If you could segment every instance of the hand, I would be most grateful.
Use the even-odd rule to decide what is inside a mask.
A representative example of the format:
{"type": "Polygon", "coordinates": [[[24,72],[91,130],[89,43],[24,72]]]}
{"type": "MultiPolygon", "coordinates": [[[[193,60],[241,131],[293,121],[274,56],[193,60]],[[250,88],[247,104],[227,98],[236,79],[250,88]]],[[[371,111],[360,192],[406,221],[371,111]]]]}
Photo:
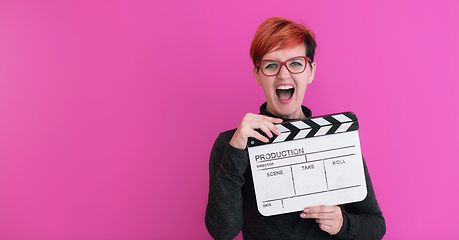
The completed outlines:
{"type": "Polygon", "coordinates": [[[255,138],[263,142],[269,142],[269,139],[264,136],[254,129],[259,129],[265,133],[269,138],[273,137],[273,133],[279,136],[280,132],[274,124],[282,122],[282,119],[269,117],[267,116],[247,113],[242,120],[240,124],[232,138],[229,144],[235,148],[241,149],[245,149],[247,145],[248,138],[251,137],[255,138]]]}
{"type": "Polygon", "coordinates": [[[341,208],[337,206],[316,206],[314,207],[309,207],[304,209],[300,216],[302,218],[314,218],[319,225],[319,226],[323,231],[327,232],[332,235],[337,234],[340,230],[343,224],[343,218],[341,208]]]}

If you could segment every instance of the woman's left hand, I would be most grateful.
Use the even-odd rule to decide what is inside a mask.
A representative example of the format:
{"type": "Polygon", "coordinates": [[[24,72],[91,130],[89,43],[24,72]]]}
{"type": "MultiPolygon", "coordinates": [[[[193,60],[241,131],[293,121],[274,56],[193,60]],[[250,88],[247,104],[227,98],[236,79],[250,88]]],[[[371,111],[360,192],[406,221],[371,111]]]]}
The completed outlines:
{"type": "Polygon", "coordinates": [[[309,207],[304,209],[300,216],[302,218],[314,218],[319,225],[319,226],[323,231],[327,232],[332,235],[337,234],[340,230],[343,224],[343,218],[341,208],[337,206],[315,206],[313,207],[309,207]]]}

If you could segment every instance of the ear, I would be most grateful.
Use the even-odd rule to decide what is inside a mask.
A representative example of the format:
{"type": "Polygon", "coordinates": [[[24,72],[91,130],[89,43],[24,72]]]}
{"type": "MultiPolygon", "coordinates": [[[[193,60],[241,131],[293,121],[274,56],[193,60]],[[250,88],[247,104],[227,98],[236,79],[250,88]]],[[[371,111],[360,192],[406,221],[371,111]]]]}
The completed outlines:
{"type": "Polygon", "coordinates": [[[313,80],[315,75],[316,67],[316,62],[313,62],[310,64],[311,68],[311,75],[309,77],[308,84],[312,83],[313,80]]]}
{"type": "Polygon", "coordinates": [[[259,71],[257,67],[254,67],[253,70],[253,74],[259,86],[261,86],[261,83],[259,77],[259,71]]]}

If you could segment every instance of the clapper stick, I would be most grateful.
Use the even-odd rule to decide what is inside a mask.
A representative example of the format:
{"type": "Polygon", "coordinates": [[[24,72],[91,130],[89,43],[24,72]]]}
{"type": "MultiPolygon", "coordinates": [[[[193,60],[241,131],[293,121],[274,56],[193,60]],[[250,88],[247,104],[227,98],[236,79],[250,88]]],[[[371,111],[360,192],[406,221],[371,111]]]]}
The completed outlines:
{"type": "Polygon", "coordinates": [[[364,200],[367,193],[363,163],[358,133],[359,126],[356,114],[349,112],[341,113],[317,117],[309,119],[284,123],[276,125],[282,134],[270,138],[268,144],[253,138],[248,139],[248,149],[258,209],[262,215],[268,216],[297,211],[301,211],[306,207],[320,205],[336,205],[364,200]]]}

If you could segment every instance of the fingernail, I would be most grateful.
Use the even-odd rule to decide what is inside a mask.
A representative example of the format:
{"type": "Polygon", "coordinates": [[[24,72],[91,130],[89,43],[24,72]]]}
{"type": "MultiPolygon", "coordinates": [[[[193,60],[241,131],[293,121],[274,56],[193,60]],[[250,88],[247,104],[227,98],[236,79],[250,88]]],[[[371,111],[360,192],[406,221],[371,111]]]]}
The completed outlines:
{"type": "Polygon", "coordinates": [[[305,218],[306,216],[306,214],[305,213],[301,213],[300,216],[300,217],[305,218]]]}
{"type": "Polygon", "coordinates": [[[304,208],[304,212],[306,212],[306,213],[310,211],[310,210],[306,208],[305,210],[304,208]]]}
{"type": "Polygon", "coordinates": [[[282,134],[281,133],[281,132],[278,128],[277,131],[278,135],[282,134]]]}

